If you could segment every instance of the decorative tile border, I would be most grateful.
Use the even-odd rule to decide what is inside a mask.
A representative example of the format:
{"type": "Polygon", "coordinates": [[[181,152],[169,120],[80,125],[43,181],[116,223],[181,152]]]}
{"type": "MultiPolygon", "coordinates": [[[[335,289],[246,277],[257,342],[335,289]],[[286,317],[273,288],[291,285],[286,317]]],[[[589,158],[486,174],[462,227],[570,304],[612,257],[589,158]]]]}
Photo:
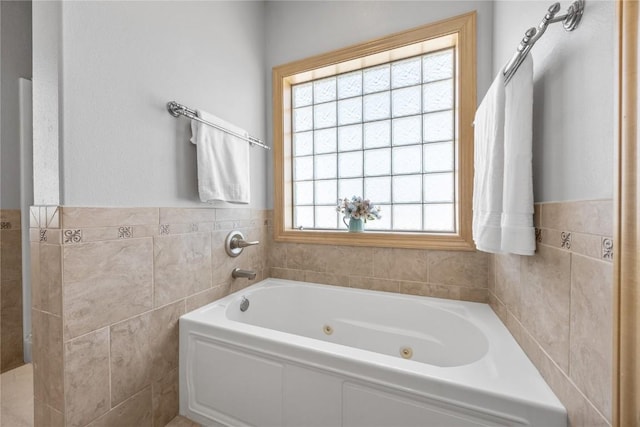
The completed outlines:
{"type": "Polygon", "coordinates": [[[47,242],[47,229],[40,229],[39,236],[39,241],[42,242],[47,242]]]}
{"type": "Polygon", "coordinates": [[[118,238],[121,239],[125,239],[132,238],[133,236],[133,228],[130,226],[123,226],[118,228],[118,238]]]}
{"type": "Polygon", "coordinates": [[[569,232],[562,232],[561,235],[561,247],[568,250],[571,249],[571,233],[569,232]]]}
{"type": "Polygon", "coordinates": [[[82,242],[82,232],[79,228],[74,230],[64,230],[64,236],[63,243],[65,244],[69,244],[78,243],[82,242]]]}
{"type": "Polygon", "coordinates": [[[5,230],[11,229],[12,227],[12,223],[7,221],[4,221],[0,222],[0,229],[5,230]]]}
{"type": "Polygon", "coordinates": [[[613,258],[613,240],[610,238],[604,238],[603,236],[602,241],[602,259],[608,260],[612,260],[613,258]]]}
{"type": "Polygon", "coordinates": [[[159,227],[159,234],[162,235],[168,235],[170,232],[170,228],[169,224],[161,224],[159,227]]]}

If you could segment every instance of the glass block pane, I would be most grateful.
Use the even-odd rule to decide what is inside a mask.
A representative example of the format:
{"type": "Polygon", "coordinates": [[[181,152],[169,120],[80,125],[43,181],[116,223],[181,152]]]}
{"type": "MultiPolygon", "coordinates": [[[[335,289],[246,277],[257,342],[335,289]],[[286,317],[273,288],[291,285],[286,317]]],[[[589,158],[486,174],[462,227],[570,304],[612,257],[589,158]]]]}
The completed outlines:
{"type": "Polygon", "coordinates": [[[332,152],[337,152],[337,132],[336,128],[329,128],[327,129],[319,130],[314,132],[314,148],[316,154],[332,152]]]}
{"type": "Polygon", "coordinates": [[[339,188],[338,191],[338,198],[350,198],[354,196],[361,196],[363,193],[363,178],[355,178],[353,179],[342,179],[338,181],[339,188]]]}
{"type": "Polygon", "coordinates": [[[423,82],[428,82],[445,79],[453,77],[453,49],[423,56],[423,82]]]}
{"type": "Polygon", "coordinates": [[[362,127],[361,123],[356,125],[346,126],[338,128],[338,145],[340,151],[344,151],[357,150],[362,149],[362,127]]]}
{"type": "Polygon", "coordinates": [[[358,71],[346,74],[338,76],[338,98],[340,99],[357,96],[362,94],[362,71],[358,71]]]}
{"type": "Polygon", "coordinates": [[[330,102],[324,104],[314,105],[314,128],[317,129],[336,126],[336,102],[330,102]]]}
{"type": "Polygon", "coordinates": [[[424,85],[423,88],[423,112],[428,112],[442,110],[452,109],[454,96],[453,85],[453,80],[444,80],[424,85]]]}
{"type": "Polygon", "coordinates": [[[313,206],[304,206],[302,207],[296,207],[294,211],[294,228],[298,228],[302,226],[304,228],[313,228],[314,224],[314,210],[313,206]]]}
{"type": "Polygon", "coordinates": [[[357,152],[340,153],[338,161],[339,167],[338,174],[340,178],[348,178],[353,177],[362,176],[362,151],[355,151],[357,152]]]}
{"type": "Polygon", "coordinates": [[[421,81],[421,58],[419,57],[393,63],[391,68],[392,86],[394,88],[402,87],[419,84],[421,81]]]}
{"type": "Polygon", "coordinates": [[[433,204],[429,205],[424,205],[424,227],[425,231],[450,232],[455,232],[455,224],[454,217],[455,213],[453,204],[433,204]]]}
{"type": "Polygon", "coordinates": [[[422,205],[393,205],[393,230],[418,231],[422,230],[422,205]]]}
{"type": "Polygon", "coordinates": [[[313,127],[313,122],[312,107],[306,107],[302,108],[294,109],[294,132],[299,132],[309,130],[313,127]]]}
{"type": "Polygon", "coordinates": [[[454,202],[454,180],[453,173],[440,173],[438,174],[430,174],[424,175],[424,195],[423,200],[426,202],[454,202]]]}
{"type": "Polygon", "coordinates": [[[394,203],[421,202],[422,194],[421,175],[409,175],[407,176],[394,176],[392,185],[393,193],[392,197],[394,203]]]}
{"type": "Polygon", "coordinates": [[[376,178],[364,178],[364,197],[376,205],[382,203],[391,203],[391,177],[378,177],[376,178]]]}
{"type": "Polygon", "coordinates": [[[390,67],[388,64],[377,67],[366,69],[363,74],[363,78],[364,94],[386,90],[390,89],[390,67]]]}
{"type": "Polygon", "coordinates": [[[338,196],[337,195],[337,180],[320,180],[315,182],[315,202],[320,205],[325,204],[335,206],[337,203],[338,196]]]}
{"type": "Polygon", "coordinates": [[[336,211],[335,206],[317,206],[315,209],[315,228],[332,229],[336,229],[338,224],[338,217],[339,213],[336,211]]]}
{"type": "Polygon", "coordinates": [[[425,142],[440,141],[453,140],[453,110],[441,112],[425,114],[423,117],[423,133],[425,142]]]}
{"type": "Polygon", "coordinates": [[[364,168],[366,176],[390,175],[391,169],[391,160],[390,149],[386,148],[387,149],[364,150],[364,160],[365,164],[364,168]]]}
{"type": "Polygon", "coordinates": [[[300,182],[295,182],[295,196],[294,205],[312,205],[314,200],[313,185],[313,181],[304,181],[300,182]]]}
{"type": "Polygon", "coordinates": [[[382,121],[370,123],[365,123],[364,128],[364,144],[365,148],[370,148],[388,146],[390,145],[390,121],[386,120],[387,121],[382,121]]]}
{"type": "Polygon", "coordinates": [[[336,154],[327,154],[323,155],[318,155],[314,157],[315,161],[315,179],[323,179],[336,178],[336,171],[337,167],[336,160],[336,154]]]}
{"type": "Polygon", "coordinates": [[[389,92],[383,92],[364,96],[363,100],[364,108],[364,121],[369,121],[385,119],[390,117],[390,96],[389,92]]]}
{"type": "Polygon", "coordinates": [[[345,125],[362,122],[362,98],[360,97],[338,101],[338,125],[345,125]]]}
{"type": "Polygon", "coordinates": [[[390,205],[380,205],[376,204],[381,214],[381,218],[371,221],[367,221],[365,228],[367,230],[391,230],[391,224],[392,210],[390,205]]]}
{"type": "Polygon", "coordinates": [[[293,139],[294,155],[297,156],[309,155],[313,153],[313,132],[305,132],[303,133],[295,133],[293,139]]]}
{"type": "Polygon", "coordinates": [[[336,100],[336,79],[337,78],[333,77],[325,79],[319,80],[314,82],[314,103],[316,104],[336,100]]]}
{"type": "Polygon", "coordinates": [[[393,145],[403,145],[420,143],[422,138],[422,120],[421,116],[413,116],[393,120],[392,128],[393,130],[393,145]]]}
{"type": "Polygon", "coordinates": [[[405,88],[392,91],[392,105],[393,117],[397,117],[411,115],[419,114],[421,109],[421,90],[420,86],[415,86],[413,87],[405,88]]]}
{"type": "Polygon", "coordinates": [[[313,98],[312,83],[307,83],[305,84],[301,84],[293,87],[293,104],[294,108],[306,106],[311,104],[313,98]]]}
{"type": "Polygon", "coordinates": [[[440,142],[438,143],[434,143],[424,144],[423,148],[424,158],[423,164],[424,172],[454,171],[454,159],[453,142],[440,142]]]}
{"type": "Polygon", "coordinates": [[[309,180],[313,179],[313,168],[314,164],[312,155],[307,157],[300,157],[294,159],[294,178],[296,181],[305,180],[309,180]]]}
{"type": "Polygon", "coordinates": [[[421,159],[422,161],[422,154],[421,145],[416,146],[398,147],[393,149],[393,170],[393,174],[397,174],[420,173],[422,169],[421,159]]]}

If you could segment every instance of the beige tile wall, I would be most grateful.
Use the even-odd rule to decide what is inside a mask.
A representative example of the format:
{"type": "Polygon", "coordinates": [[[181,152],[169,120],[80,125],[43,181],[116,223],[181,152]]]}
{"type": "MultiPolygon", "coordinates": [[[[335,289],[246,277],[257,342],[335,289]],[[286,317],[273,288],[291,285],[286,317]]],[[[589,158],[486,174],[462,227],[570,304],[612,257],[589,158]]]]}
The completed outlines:
{"type": "Polygon", "coordinates": [[[21,210],[0,209],[0,372],[4,372],[15,368],[23,364],[22,288],[21,217],[21,210]]]}
{"type": "Polygon", "coordinates": [[[34,368],[36,426],[42,426],[164,426],[178,414],[178,317],[183,314],[250,284],[246,279],[231,279],[231,270],[236,267],[256,270],[258,281],[267,275],[267,212],[243,209],[111,208],[48,207],[31,208],[31,237],[33,288],[34,368]],[[230,258],[224,250],[224,240],[231,229],[241,229],[247,239],[263,241],[260,246],[247,248],[238,258],[230,258]]]}
{"type": "Polygon", "coordinates": [[[268,276],[353,287],[483,302],[488,300],[568,409],[572,425],[606,425],[610,416],[611,338],[611,201],[537,205],[536,212],[539,242],[536,257],[492,256],[478,252],[453,252],[274,243],[271,239],[271,212],[242,209],[114,208],[35,207],[32,211],[32,245],[35,408],[36,425],[57,426],[166,425],[178,412],[178,316],[250,284],[246,279],[232,280],[230,274],[235,266],[257,270],[257,281],[268,276]],[[222,242],[234,227],[244,231],[247,239],[262,241],[235,259],[227,256],[222,242]]]}
{"type": "Polygon", "coordinates": [[[610,200],[537,204],[535,219],[538,245],[535,256],[495,255],[490,258],[489,297],[490,304],[520,344],[559,398],[568,409],[571,426],[608,426],[611,419],[612,335],[612,279],[613,275],[611,245],[613,205],[610,200]]]}
{"type": "Polygon", "coordinates": [[[269,245],[269,263],[271,277],[392,292],[482,302],[487,302],[488,255],[480,252],[462,252],[339,246],[283,243],[271,241],[269,245]]]}

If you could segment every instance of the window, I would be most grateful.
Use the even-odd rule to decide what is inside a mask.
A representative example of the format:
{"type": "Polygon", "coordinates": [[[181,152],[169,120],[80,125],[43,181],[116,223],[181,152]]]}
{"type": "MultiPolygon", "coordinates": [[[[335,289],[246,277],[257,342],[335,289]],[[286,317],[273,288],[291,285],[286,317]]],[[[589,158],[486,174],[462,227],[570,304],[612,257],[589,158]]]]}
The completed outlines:
{"type": "Polygon", "coordinates": [[[337,51],[277,67],[273,70],[274,110],[275,240],[280,241],[378,246],[456,249],[472,249],[470,224],[473,165],[472,120],[476,105],[475,82],[475,14],[472,13],[337,51]],[[382,208],[382,219],[366,223],[367,233],[345,233],[342,217],[335,209],[338,199],[355,195],[367,198],[382,208]]]}

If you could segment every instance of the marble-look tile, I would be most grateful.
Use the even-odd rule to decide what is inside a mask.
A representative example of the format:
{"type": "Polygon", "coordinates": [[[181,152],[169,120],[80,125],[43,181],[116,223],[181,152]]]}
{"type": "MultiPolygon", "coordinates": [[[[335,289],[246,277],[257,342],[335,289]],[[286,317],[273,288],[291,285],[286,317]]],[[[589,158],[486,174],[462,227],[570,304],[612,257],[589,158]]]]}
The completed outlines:
{"type": "Polygon", "coordinates": [[[110,407],[109,384],[109,328],[103,328],[72,340],[65,343],[64,357],[65,365],[64,373],[65,379],[65,418],[68,425],[85,425],[109,411],[110,407]]]}
{"type": "Polygon", "coordinates": [[[487,288],[488,272],[488,254],[481,252],[434,251],[427,252],[428,274],[428,282],[434,284],[450,285],[477,288],[487,288]]]}
{"type": "Polygon", "coordinates": [[[110,357],[111,389],[111,405],[115,406],[126,400],[144,388],[150,385],[152,352],[150,343],[151,323],[151,311],[110,326],[110,357]]]}
{"type": "Polygon", "coordinates": [[[492,254],[488,256],[487,267],[487,287],[489,292],[495,293],[496,285],[496,261],[495,256],[496,255],[492,254]]]}
{"type": "Polygon", "coordinates": [[[0,209],[0,222],[11,222],[11,229],[21,229],[21,210],[17,209],[0,209]]]}
{"type": "Polygon", "coordinates": [[[427,259],[426,252],[422,250],[405,249],[373,248],[373,277],[392,279],[395,280],[404,280],[426,282],[428,277],[427,259]]]}
{"type": "Polygon", "coordinates": [[[534,338],[528,333],[524,327],[513,315],[509,314],[506,324],[509,330],[550,387],[567,410],[570,426],[610,427],[609,423],[572,383],[566,375],[539,345],[534,338]]]}
{"type": "Polygon", "coordinates": [[[216,221],[230,221],[251,220],[251,209],[245,208],[217,208],[216,211],[216,221]]]}
{"type": "Polygon", "coordinates": [[[601,259],[601,247],[602,245],[601,240],[601,236],[579,233],[572,233],[571,251],[575,253],[587,256],[596,259],[601,259]]]}
{"type": "Polygon", "coordinates": [[[506,323],[507,315],[507,309],[503,303],[494,294],[490,292],[488,296],[489,304],[490,306],[503,323],[506,323]]]}
{"type": "Polygon", "coordinates": [[[36,310],[32,310],[32,353],[34,384],[34,397],[62,413],[64,409],[63,347],[62,326],[62,318],[36,310]]]}
{"type": "Polygon", "coordinates": [[[0,354],[0,371],[5,372],[24,364],[23,353],[22,285],[21,280],[2,280],[0,283],[0,335],[1,339],[0,354]]]}
{"type": "Polygon", "coordinates": [[[34,408],[33,375],[32,364],[25,364],[20,367],[4,373],[0,377],[0,424],[4,427],[34,427],[34,408]]]}
{"type": "Polygon", "coordinates": [[[542,227],[574,232],[602,235],[611,235],[613,228],[613,204],[612,200],[598,200],[594,201],[559,202],[557,203],[544,203],[542,209],[542,227]]]}
{"type": "Polygon", "coordinates": [[[347,275],[328,273],[309,271],[304,271],[304,280],[305,282],[325,284],[329,285],[338,286],[349,287],[349,278],[347,275]]]}
{"type": "Polygon", "coordinates": [[[274,242],[271,240],[268,247],[268,264],[272,267],[286,268],[287,252],[287,244],[284,243],[274,242]]]}
{"type": "Polygon", "coordinates": [[[495,254],[493,256],[495,263],[495,294],[506,306],[511,311],[518,317],[520,317],[521,300],[520,297],[522,285],[521,282],[521,256],[512,254],[495,254]]]}
{"type": "Polygon", "coordinates": [[[17,280],[21,280],[22,277],[21,232],[20,228],[16,229],[2,230],[0,242],[0,258],[2,262],[0,265],[0,274],[2,278],[2,281],[17,280]]]}
{"type": "Polygon", "coordinates": [[[61,228],[109,227],[127,225],[159,224],[159,208],[102,208],[80,207],[69,207],[65,206],[61,208],[61,228]]]}
{"type": "Polygon", "coordinates": [[[349,276],[348,281],[350,287],[361,289],[380,291],[391,292],[396,292],[396,293],[400,291],[400,281],[396,280],[383,279],[371,277],[353,276],[349,276]]]}
{"type": "Polygon", "coordinates": [[[539,228],[541,228],[542,211],[542,207],[543,205],[539,203],[535,203],[537,204],[534,204],[534,212],[533,223],[534,227],[539,228]]]}
{"type": "Polygon", "coordinates": [[[214,286],[214,287],[198,293],[186,298],[186,312],[189,312],[222,298],[230,293],[231,287],[229,283],[223,284],[214,286]]]}
{"type": "Polygon", "coordinates": [[[168,223],[172,224],[187,223],[205,223],[210,222],[212,223],[216,221],[216,213],[217,209],[213,208],[160,208],[159,213],[160,223],[163,224],[168,223]]]}
{"type": "Polygon", "coordinates": [[[611,419],[612,337],[612,290],[613,270],[611,264],[576,255],[572,259],[570,359],[570,376],[574,382],[597,408],[609,419],[611,419]]]}
{"type": "Polygon", "coordinates": [[[109,427],[124,426],[137,427],[149,427],[152,425],[151,404],[152,400],[151,395],[151,387],[149,386],[119,405],[113,408],[107,413],[89,424],[87,427],[109,427]]]}
{"type": "Polygon", "coordinates": [[[117,322],[147,311],[152,308],[152,273],[153,253],[152,238],[98,242],[63,246],[63,308],[65,324],[65,339],[69,339],[85,333],[117,322]]]}
{"type": "Polygon", "coordinates": [[[283,269],[285,268],[272,267],[270,270],[270,277],[288,280],[301,281],[305,280],[305,270],[283,269]]]}
{"type": "Polygon", "coordinates": [[[488,298],[487,294],[488,292],[486,288],[474,288],[446,285],[431,284],[427,283],[406,281],[400,281],[400,292],[405,294],[457,300],[461,300],[486,303],[488,298]]]}
{"type": "Polygon", "coordinates": [[[369,247],[337,246],[327,246],[326,253],[326,271],[335,274],[355,276],[373,276],[373,248],[369,247]]]}
{"type": "Polygon", "coordinates": [[[152,383],[152,414],[154,427],[163,427],[178,415],[179,404],[178,393],[178,368],[166,373],[161,379],[157,380],[152,383]]]}
{"type": "Polygon", "coordinates": [[[521,293],[520,297],[523,302],[521,309],[521,321],[524,326],[548,353],[564,372],[568,372],[569,356],[569,325],[570,295],[570,253],[562,250],[540,245],[535,256],[521,258],[521,293]]]}
{"type": "Polygon", "coordinates": [[[62,413],[47,405],[40,400],[36,399],[34,401],[34,426],[39,427],[39,426],[46,427],[65,427],[64,417],[62,413]]]}
{"type": "Polygon", "coordinates": [[[183,300],[151,311],[150,334],[149,340],[151,352],[151,376],[152,380],[159,380],[170,371],[178,368],[179,338],[179,330],[178,325],[179,317],[185,313],[185,304],[183,300]]]}
{"type": "Polygon", "coordinates": [[[154,307],[159,307],[206,289],[212,287],[212,272],[211,233],[194,233],[192,234],[161,236],[154,238],[154,307]]]}
{"type": "Polygon", "coordinates": [[[327,268],[327,256],[333,247],[324,245],[304,244],[287,244],[286,264],[288,269],[309,270],[319,272],[324,272],[327,268]]]}
{"type": "Polygon", "coordinates": [[[228,232],[224,231],[214,231],[211,235],[211,261],[212,275],[211,282],[213,286],[226,284],[230,284],[232,279],[231,276],[232,270],[237,267],[239,268],[244,259],[242,255],[237,257],[231,257],[226,253],[225,246],[225,242],[228,232]]]}
{"type": "Polygon", "coordinates": [[[57,245],[41,244],[38,249],[39,259],[38,271],[39,271],[38,284],[34,287],[32,281],[32,304],[34,308],[54,314],[59,316],[62,315],[62,253],[61,246],[57,245]]]}

